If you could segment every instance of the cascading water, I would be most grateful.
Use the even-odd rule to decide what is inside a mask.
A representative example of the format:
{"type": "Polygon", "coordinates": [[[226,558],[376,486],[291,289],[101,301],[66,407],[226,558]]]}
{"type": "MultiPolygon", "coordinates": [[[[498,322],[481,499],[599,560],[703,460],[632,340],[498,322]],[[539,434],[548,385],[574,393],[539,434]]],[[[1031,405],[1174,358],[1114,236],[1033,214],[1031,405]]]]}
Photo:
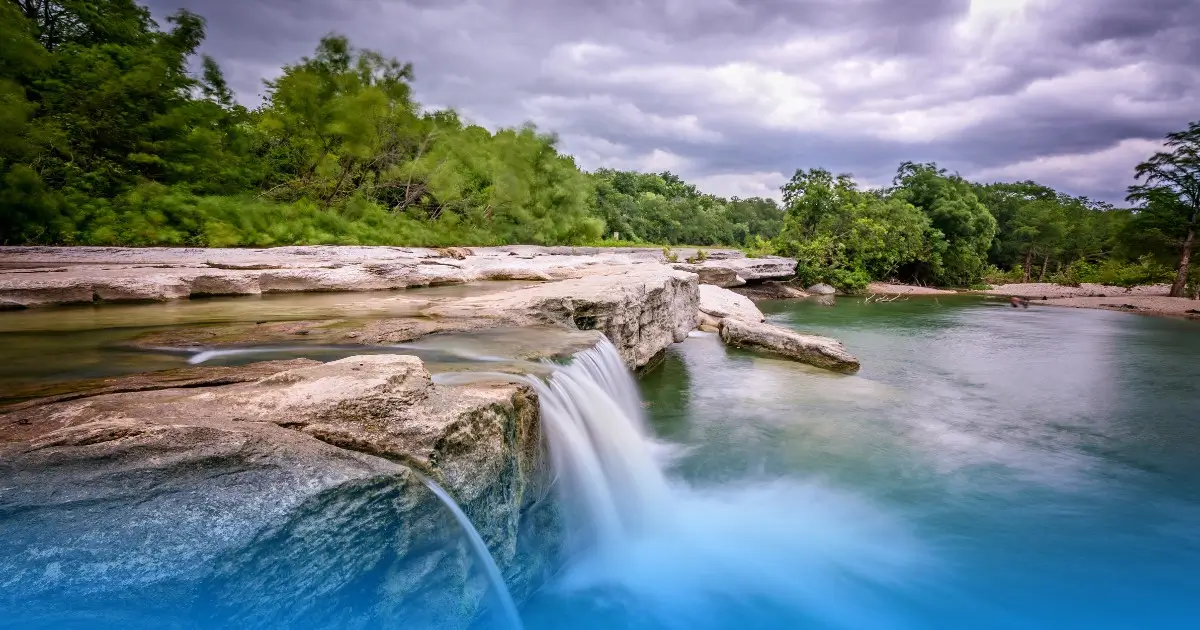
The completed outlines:
{"type": "Polygon", "coordinates": [[[440,486],[430,479],[418,474],[419,478],[444,505],[451,511],[466,535],[476,555],[482,563],[494,593],[499,603],[510,630],[523,630],[517,608],[505,584],[501,573],[482,538],[467,516],[448,493],[440,486]]]}
{"type": "Polygon", "coordinates": [[[499,380],[528,384],[537,392],[566,533],[569,563],[549,591],[564,593],[605,593],[622,601],[633,600],[639,616],[657,619],[650,627],[730,627],[731,618],[718,619],[711,611],[740,610],[750,615],[787,608],[785,619],[804,619],[824,626],[889,627],[871,593],[882,582],[898,584],[923,557],[904,525],[865,501],[818,483],[789,479],[755,479],[703,489],[669,477],[662,453],[668,451],[649,435],[636,382],[607,338],[577,355],[568,365],[556,367],[548,378],[494,373],[446,374],[434,378],[443,384],[499,380]]]}
{"type": "Polygon", "coordinates": [[[547,380],[526,377],[539,397],[553,467],[558,477],[567,525],[567,542],[572,551],[600,553],[620,546],[630,539],[649,533],[652,528],[667,527],[671,515],[666,510],[669,492],[663,471],[654,457],[645,428],[636,384],[611,343],[605,338],[595,347],[576,355],[572,364],[555,371],[547,380]]]}

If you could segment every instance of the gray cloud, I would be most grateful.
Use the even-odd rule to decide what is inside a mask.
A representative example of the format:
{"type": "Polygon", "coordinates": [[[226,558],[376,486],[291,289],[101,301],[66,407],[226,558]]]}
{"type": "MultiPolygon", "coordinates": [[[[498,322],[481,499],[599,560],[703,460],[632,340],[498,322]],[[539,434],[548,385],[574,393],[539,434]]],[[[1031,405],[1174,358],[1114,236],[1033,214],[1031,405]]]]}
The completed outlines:
{"type": "Polygon", "coordinates": [[[256,104],[262,80],[312,50],[321,35],[339,31],[357,44],[415,63],[417,97],[428,106],[457,108],[466,117],[491,127],[533,121],[560,134],[563,149],[575,154],[583,167],[669,168],[722,194],[771,190],[796,168],[819,166],[852,173],[869,184],[886,184],[900,160],[935,161],[972,178],[1035,179],[1077,193],[1119,202],[1135,163],[1154,150],[1157,139],[1200,115],[1200,2],[1185,0],[560,0],[151,0],[151,9],[160,19],[182,5],[208,18],[206,51],[219,59],[243,101],[256,104]]]}

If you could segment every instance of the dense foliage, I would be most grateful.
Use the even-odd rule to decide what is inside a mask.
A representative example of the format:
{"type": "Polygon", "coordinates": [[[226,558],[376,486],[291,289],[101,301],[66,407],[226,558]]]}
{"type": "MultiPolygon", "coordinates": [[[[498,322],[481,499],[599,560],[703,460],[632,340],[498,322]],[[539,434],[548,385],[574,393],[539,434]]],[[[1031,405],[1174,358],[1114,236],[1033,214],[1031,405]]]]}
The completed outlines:
{"type": "Polygon", "coordinates": [[[801,279],[856,289],[875,279],[962,286],[990,280],[1122,283],[1174,281],[1176,295],[1187,290],[1190,256],[1200,212],[1200,122],[1167,137],[1167,149],[1138,167],[1129,210],[1070,196],[1033,182],[976,184],[931,163],[902,163],[890,187],[861,191],[849,177],[820,169],[800,170],[781,188],[783,205],[770,198],[729,199],[704,193],[673,174],[607,170],[586,173],[558,149],[556,138],[531,126],[493,131],[462,121],[452,110],[428,111],[412,98],[413,67],[330,35],[319,43],[313,55],[284,67],[254,110],[238,104],[215,61],[195,54],[205,35],[205,20],[187,11],[177,12],[162,29],[135,0],[0,0],[0,244],[262,246],[311,243],[426,245],[526,243],[614,243],[743,247],[753,253],[776,253],[798,258],[801,279]]]}
{"type": "Polygon", "coordinates": [[[596,188],[595,212],[615,237],[637,242],[704,245],[748,245],[754,243],[756,238],[769,238],[778,233],[783,220],[783,214],[775,200],[759,198],[729,200],[704,194],[671,173],[650,174],[602,169],[595,173],[596,188]]]}

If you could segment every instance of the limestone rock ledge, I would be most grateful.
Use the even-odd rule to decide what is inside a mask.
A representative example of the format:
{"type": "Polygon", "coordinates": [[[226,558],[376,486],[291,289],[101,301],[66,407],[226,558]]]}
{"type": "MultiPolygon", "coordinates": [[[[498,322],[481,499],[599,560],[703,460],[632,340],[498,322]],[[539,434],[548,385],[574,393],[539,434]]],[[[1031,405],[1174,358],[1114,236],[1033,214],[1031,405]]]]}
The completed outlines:
{"type": "MultiPolygon", "coordinates": [[[[318,291],[374,291],[497,280],[552,281],[624,272],[635,268],[669,268],[660,250],[632,248],[586,248],[521,246],[437,249],[382,247],[302,246],[261,249],[126,248],[78,247],[0,247],[0,308],[28,308],[52,305],[112,301],[160,301],[210,295],[252,295],[264,293],[318,291]]],[[[700,275],[700,282],[729,286],[794,275],[796,260],[774,257],[748,259],[741,252],[712,250],[708,260],[694,265],[676,265],[679,269],[700,275]]]]}
{"type": "Polygon", "coordinates": [[[697,275],[657,265],[631,268],[620,273],[592,276],[499,293],[465,298],[424,309],[421,315],[437,319],[490,320],[499,325],[527,326],[537,324],[556,324],[583,330],[598,330],[608,336],[629,368],[641,367],[672,343],[683,341],[696,324],[698,299],[697,275]]]}
{"type": "MultiPolygon", "coordinates": [[[[710,285],[700,285],[699,290],[699,302],[698,307],[702,315],[706,315],[712,319],[719,320],[729,317],[734,317],[749,322],[763,322],[765,317],[759,308],[747,297],[730,290],[710,285]]],[[[705,323],[712,324],[707,320],[705,323]]]]}
{"type": "Polygon", "coordinates": [[[805,335],[785,328],[762,322],[749,322],[729,317],[722,320],[720,324],[720,336],[724,343],[735,346],[745,346],[770,352],[821,368],[846,373],[853,373],[858,371],[860,367],[859,361],[847,352],[841,343],[835,339],[813,335],[805,335]]]}
{"type": "Polygon", "coordinates": [[[260,627],[269,620],[317,620],[322,627],[359,628],[371,617],[394,619],[400,627],[464,627],[478,612],[487,584],[454,519],[413,474],[415,468],[439,482],[454,496],[481,531],[516,597],[524,598],[557,563],[557,513],[549,496],[551,478],[542,454],[536,399],[528,389],[514,385],[436,386],[417,357],[372,355],[286,369],[251,383],[110,393],[40,405],[24,405],[0,415],[0,588],[0,609],[31,615],[52,615],[50,603],[67,594],[104,615],[134,607],[169,620],[200,615],[246,628],[260,627]]]}

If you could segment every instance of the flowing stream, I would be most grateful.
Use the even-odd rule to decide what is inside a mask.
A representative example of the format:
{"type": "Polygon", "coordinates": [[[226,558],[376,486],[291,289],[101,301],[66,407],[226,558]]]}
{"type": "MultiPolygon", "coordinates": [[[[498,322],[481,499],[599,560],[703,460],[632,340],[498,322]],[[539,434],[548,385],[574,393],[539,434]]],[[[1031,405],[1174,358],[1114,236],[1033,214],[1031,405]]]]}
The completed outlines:
{"type": "Polygon", "coordinates": [[[424,484],[453,514],[471,544],[476,556],[483,565],[494,594],[499,602],[509,630],[522,630],[522,626],[517,608],[505,584],[501,573],[479,532],[448,492],[432,480],[422,475],[418,475],[424,484]]]}

